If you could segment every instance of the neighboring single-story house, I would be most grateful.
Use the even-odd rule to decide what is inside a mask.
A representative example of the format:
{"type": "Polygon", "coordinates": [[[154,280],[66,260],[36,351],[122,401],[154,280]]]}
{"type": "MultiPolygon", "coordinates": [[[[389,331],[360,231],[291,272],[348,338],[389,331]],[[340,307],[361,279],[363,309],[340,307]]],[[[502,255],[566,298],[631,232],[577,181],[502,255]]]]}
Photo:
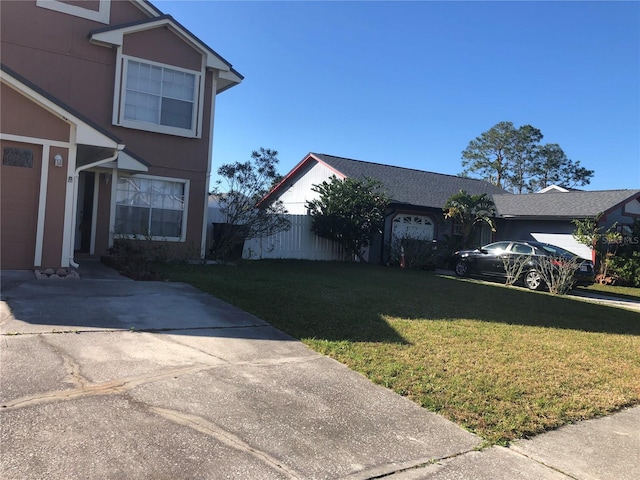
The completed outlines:
{"type": "Polygon", "coordinates": [[[592,258],[593,254],[590,248],[576,241],[573,237],[575,226],[571,220],[579,219],[594,218],[602,214],[598,224],[606,229],[614,225],[623,234],[629,234],[629,226],[636,219],[640,219],[640,189],[630,190],[580,191],[562,189],[555,187],[542,192],[527,194],[494,194],[493,198],[497,212],[497,227],[496,240],[518,239],[523,240],[536,240],[560,246],[585,258],[592,258]]]}
{"type": "Polygon", "coordinates": [[[616,224],[621,232],[626,233],[635,219],[640,219],[640,190],[580,191],[551,186],[537,193],[527,194],[514,194],[481,180],[374,163],[317,153],[308,153],[261,202],[281,200],[291,217],[294,228],[289,232],[246,242],[243,257],[248,258],[293,258],[323,260],[345,260],[344,254],[310,232],[311,220],[306,208],[307,202],[319,196],[311,188],[335,176],[339,178],[371,178],[382,182],[392,201],[388,209],[383,236],[375,239],[368,252],[368,261],[376,263],[389,261],[390,247],[396,238],[405,236],[430,241],[441,241],[458,233],[453,222],[444,220],[442,207],[451,196],[463,190],[471,194],[488,194],[495,202],[497,211],[496,220],[497,232],[493,233],[487,226],[482,226],[478,240],[480,245],[504,239],[535,240],[556,244],[587,258],[592,258],[593,254],[589,247],[578,243],[572,235],[576,228],[571,220],[593,218],[602,213],[599,224],[606,228],[616,224]]]}
{"type": "Polygon", "coordinates": [[[78,266],[77,258],[105,255],[116,238],[145,239],[166,243],[177,255],[205,254],[209,184],[212,167],[213,133],[216,95],[240,83],[243,77],[229,63],[175,20],[145,0],[111,1],[26,0],[1,2],[0,29],[0,93],[2,100],[0,124],[0,196],[0,268],[5,269],[57,269],[78,266]]]}
{"type": "MultiPolygon", "coordinates": [[[[387,212],[383,235],[373,241],[368,253],[368,261],[375,263],[389,261],[389,249],[394,239],[406,236],[427,241],[442,240],[445,236],[454,234],[453,222],[444,220],[442,207],[451,196],[463,190],[470,194],[506,194],[505,190],[481,180],[375,163],[316,153],[308,153],[261,202],[281,200],[290,215],[307,216],[306,203],[319,195],[312,190],[313,186],[328,180],[332,177],[360,179],[371,178],[380,181],[391,199],[387,212]]],[[[332,256],[316,255],[300,243],[298,235],[288,241],[286,233],[271,239],[256,239],[245,246],[245,258],[292,258],[337,259],[344,258],[337,252],[332,256]]],[[[488,228],[483,231],[484,240],[491,241],[491,232],[488,228]]],[[[318,248],[325,249],[325,245],[318,248]]]]}

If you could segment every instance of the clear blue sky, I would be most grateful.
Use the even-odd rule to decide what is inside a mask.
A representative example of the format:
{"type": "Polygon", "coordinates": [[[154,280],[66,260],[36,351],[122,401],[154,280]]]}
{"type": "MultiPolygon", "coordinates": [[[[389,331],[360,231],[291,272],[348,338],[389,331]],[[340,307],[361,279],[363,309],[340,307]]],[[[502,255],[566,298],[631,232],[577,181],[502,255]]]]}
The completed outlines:
{"type": "Polygon", "coordinates": [[[278,149],[282,175],[295,166],[309,151],[448,174],[461,173],[461,153],[470,141],[500,121],[512,121],[517,127],[528,123],[542,130],[544,143],[559,143],[569,158],[596,172],[588,190],[640,188],[640,2],[439,2],[425,1],[403,2],[278,2],[154,1],[155,6],[173,17],[232,64],[246,79],[239,85],[221,94],[217,101],[214,152],[214,169],[223,163],[249,159],[251,151],[260,147],[278,149]]]}

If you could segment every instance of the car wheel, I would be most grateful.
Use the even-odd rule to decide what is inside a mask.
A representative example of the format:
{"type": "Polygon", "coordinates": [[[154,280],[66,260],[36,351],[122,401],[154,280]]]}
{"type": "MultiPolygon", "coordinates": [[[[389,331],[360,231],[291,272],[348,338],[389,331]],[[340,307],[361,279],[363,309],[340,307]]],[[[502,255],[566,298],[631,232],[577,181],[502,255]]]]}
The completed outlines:
{"type": "Polygon", "coordinates": [[[455,272],[457,276],[463,277],[468,276],[469,270],[468,264],[464,260],[460,260],[456,263],[455,268],[455,272]]]}
{"type": "Polygon", "coordinates": [[[532,271],[527,272],[524,278],[524,282],[526,287],[531,290],[540,290],[543,285],[543,281],[541,276],[539,272],[535,270],[530,270],[532,271]]]}

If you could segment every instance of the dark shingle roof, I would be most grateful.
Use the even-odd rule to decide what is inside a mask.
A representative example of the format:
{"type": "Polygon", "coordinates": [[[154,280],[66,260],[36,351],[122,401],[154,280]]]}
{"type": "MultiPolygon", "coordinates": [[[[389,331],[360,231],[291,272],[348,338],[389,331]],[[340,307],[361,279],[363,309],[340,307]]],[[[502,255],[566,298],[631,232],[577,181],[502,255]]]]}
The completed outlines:
{"type": "Polygon", "coordinates": [[[612,209],[632,198],[640,196],[640,190],[607,190],[603,191],[580,191],[536,193],[528,194],[504,194],[493,195],[493,199],[496,206],[498,216],[506,218],[515,217],[530,217],[581,218],[592,217],[612,209]]]}
{"type": "Polygon", "coordinates": [[[489,195],[507,193],[503,189],[495,186],[486,181],[436,173],[339,157],[323,154],[312,153],[312,155],[349,178],[358,179],[368,177],[382,182],[391,199],[396,203],[437,208],[442,208],[450,197],[462,190],[474,195],[485,193],[489,195]]]}

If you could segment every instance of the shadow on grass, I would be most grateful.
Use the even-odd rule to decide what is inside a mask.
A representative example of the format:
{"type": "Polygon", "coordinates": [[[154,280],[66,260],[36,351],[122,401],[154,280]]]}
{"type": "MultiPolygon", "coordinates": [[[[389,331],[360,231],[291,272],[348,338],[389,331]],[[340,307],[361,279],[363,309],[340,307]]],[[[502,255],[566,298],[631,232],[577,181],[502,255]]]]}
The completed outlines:
{"type": "Polygon", "coordinates": [[[335,341],[372,342],[409,344],[387,321],[387,317],[422,321],[437,320],[468,320],[614,334],[640,335],[640,314],[631,311],[584,302],[570,298],[506,287],[499,284],[489,284],[462,280],[429,272],[402,270],[370,265],[296,261],[260,261],[234,267],[202,267],[170,270],[168,279],[186,282],[255,315],[296,338],[335,341]]]}
{"type": "MultiPolygon", "coordinates": [[[[443,290],[453,297],[455,301],[440,302],[439,306],[431,311],[426,307],[423,315],[414,316],[415,319],[431,319],[435,318],[452,320],[463,318],[473,320],[547,328],[569,329],[590,332],[635,335],[640,335],[640,314],[630,310],[582,301],[570,296],[558,296],[543,292],[533,292],[515,287],[507,287],[500,283],[482,283],[471,280],[462,280],[454,277],[435,275],[443,290]]],[[[402,312],[395,310],[388,315],[402,316],[402,312]]]]}

